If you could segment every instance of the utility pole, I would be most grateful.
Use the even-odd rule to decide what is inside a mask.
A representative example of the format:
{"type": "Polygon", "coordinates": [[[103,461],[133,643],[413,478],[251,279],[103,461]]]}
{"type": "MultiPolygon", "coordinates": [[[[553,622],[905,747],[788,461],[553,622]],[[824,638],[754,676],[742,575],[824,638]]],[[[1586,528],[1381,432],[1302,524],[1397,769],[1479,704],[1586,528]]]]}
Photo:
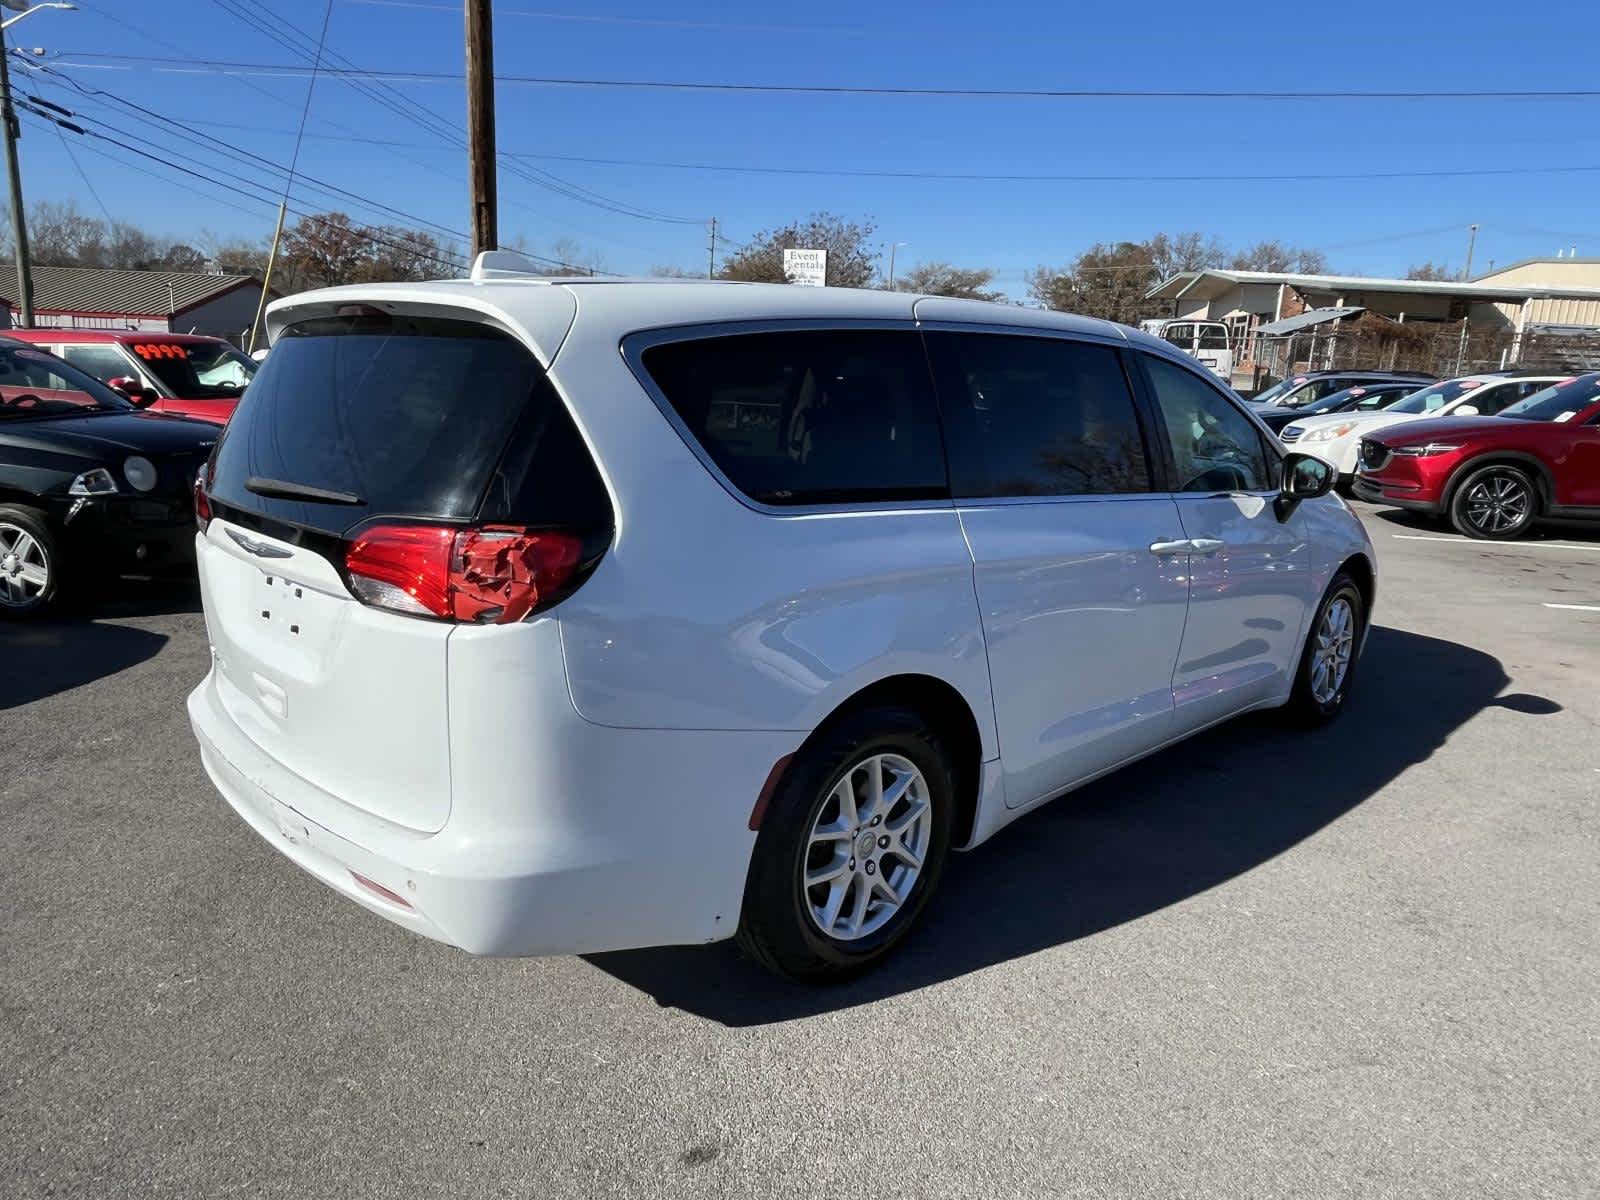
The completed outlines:
{"type": "Polygon", "coordinates": [[[1476,235],[1479,228],[1478,224],[1474,223],[1469,226],[1469,241],[1463,274],[1463,279],[1470,279],[1474,252],[1476,235]]]}
{"type": "Polygon", "coordinates": [[[717,233],[717,217],[712,217],[709,222],[708,259],[708,279],[715,279],[715,268],[717,233]]]}
{"type": "Polygon", "coordinates": [[[893,292],[896,272],[896,253],[898,248],[909,244],[904,242],[891,243],[887,285],[887,289],[893,292]]]}
{"type": "Polygon", "coordinates": [[[466,58],[466,84],[468,107],[469,170],[471,191],[472,255],[498,248],[494,100],[494,81],[491,0],[465,0],[466,58]]]}
{"type": "Polygon", "coordinates": [[[22,328],[31,328],[34,323],[32,276],[23,205],[20,171],[16,142],[20,134],[19,124],[12,105],[8,63],[9,52],[5,42],[4,30],[0,27],[0,122],[3,126],[3,133],[17,271],[19,308],[22,328]]]}

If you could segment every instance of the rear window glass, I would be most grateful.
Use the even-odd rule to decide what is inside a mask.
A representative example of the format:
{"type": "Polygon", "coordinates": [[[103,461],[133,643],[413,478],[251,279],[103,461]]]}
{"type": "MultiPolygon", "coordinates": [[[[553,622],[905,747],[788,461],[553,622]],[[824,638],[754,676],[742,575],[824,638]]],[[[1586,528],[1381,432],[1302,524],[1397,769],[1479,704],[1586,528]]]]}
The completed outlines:
{"type": "Polygon", "coordinates": [[[967,333],[930,333],[928,341],[951,431],[950,454],[954,490],[958,497],[1060,496],[1152,491],[1145,448],[1132,397],[1116,351],[1108,347],[1055,339],[967,333]]]}
{"type": "Polygon", "coordinates": [[[925,358],[917,333],[907,331],[800,331],[741,335],[661,344],[643,352],[643,365],[691,435],[732,484],[756,501],[777,505],[914,500],[949,496],[941,439],[925,358]]]}
{"type": "MultiPolygon", "coordinates": [[[[369,516],[394,515],[462,520],[473,519],[543,374],[531,352],[508,336],[473,322],[380,315],[318,319],[285,329],[241,401],[218,447],[211,491],[219,502],[315,529],[341,531],[369,516]],[[297,488],[344,494],[346,504],[285,497],[297,488]]],[[[509,495],[521,488],[520,481],[502,488],[509,495]]]]}

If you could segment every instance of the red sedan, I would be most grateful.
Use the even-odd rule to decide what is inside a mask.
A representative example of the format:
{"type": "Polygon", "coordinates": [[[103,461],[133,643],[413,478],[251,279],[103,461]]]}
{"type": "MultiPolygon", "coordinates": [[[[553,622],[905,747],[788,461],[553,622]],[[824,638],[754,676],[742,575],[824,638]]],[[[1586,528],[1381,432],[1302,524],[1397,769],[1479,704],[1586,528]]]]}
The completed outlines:
{"type": "Polygon", "coordinates": [[[1600,522],[1600,372],[1589,372],[1538,392],[1492,416],[1421,420],[1374,433],[1361,441],[1353,493],[1364,500],[1448,517],[1455,529],[1470,537],[1501,540],[1518,537],[1543,520],[1600,522]]]}
{"type": "Polygon", "coordinates": [[[38,345],[90,373],[140,407],[225,424],[259,365],[221,338],[202,335],[119,330],[37,329],[6,330],[6,336],[38,345]]]}

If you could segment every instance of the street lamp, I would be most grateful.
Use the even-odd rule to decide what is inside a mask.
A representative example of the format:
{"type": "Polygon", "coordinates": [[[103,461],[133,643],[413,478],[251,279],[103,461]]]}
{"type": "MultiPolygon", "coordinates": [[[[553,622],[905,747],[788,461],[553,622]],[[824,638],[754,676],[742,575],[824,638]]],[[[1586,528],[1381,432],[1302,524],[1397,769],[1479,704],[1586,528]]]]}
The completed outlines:
{"type": "Polygon", "coordinates": [[[908,245],[910,243],[902,242],[891,243],[888,277],[888,286],[887,290],[894,290],[896,253],[898,248],[908,245]]]}
{"type": "Polygon", "coordinates": [[[0,6],[13,10],[17,14],[0,22],[0,125],[3,129],[18,280],[18,297],[22,327],[28,328],[33,326],[33,291],[16,142],[19,132],[18,122],[12,105],[8,65],[9,53],[4,36],[5,31],[24,18],[44,9],[76,10],[76,4],[52,1],[32,6],[25,0],[0,0],[0,6]]]}

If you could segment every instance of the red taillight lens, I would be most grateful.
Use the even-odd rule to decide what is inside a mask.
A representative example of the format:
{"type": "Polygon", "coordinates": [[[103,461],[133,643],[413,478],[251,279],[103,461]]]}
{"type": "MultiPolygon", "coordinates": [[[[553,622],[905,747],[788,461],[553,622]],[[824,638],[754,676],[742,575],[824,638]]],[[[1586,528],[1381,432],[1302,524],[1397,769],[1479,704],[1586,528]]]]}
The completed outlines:
{"type": "Polygon", "coordinates": [[[193,487],[193,501],[197,526],[203,533],[207,528],[212,515],[207,490],[209,483],[209,465],[202,465],[196,475],[193,487]]]}
{"type": "Polygon", "coordinates": [[[346,546],[345,565],[353,593],[366,604],[409,614],[471,623],[508,623],[518,621],[545,604],[572,580],[581,556],[581,540],[571,534],[494,528],[472,529],[415,525],[375,525],[364,530],[346,546]]]}

